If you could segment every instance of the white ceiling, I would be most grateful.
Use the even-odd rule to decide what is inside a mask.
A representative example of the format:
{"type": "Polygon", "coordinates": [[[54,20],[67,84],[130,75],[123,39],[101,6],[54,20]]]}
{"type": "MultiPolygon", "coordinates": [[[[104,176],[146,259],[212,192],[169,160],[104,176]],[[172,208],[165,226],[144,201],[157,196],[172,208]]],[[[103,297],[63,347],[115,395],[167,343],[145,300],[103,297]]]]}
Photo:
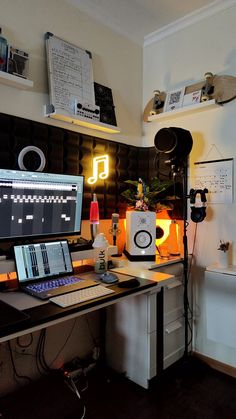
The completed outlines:
{"type": "Polygon", "coordinates": [[[65,0],[72,4],[90,16],[94,18],[137,43],[142,45],[146,36],[154,32],[159,31],[165,27],[177,23],[183,19],[191,18],[198,13],[208,13],[213,8],[225,5],[225,4],[235,0],[146,0],[65,0]]]}

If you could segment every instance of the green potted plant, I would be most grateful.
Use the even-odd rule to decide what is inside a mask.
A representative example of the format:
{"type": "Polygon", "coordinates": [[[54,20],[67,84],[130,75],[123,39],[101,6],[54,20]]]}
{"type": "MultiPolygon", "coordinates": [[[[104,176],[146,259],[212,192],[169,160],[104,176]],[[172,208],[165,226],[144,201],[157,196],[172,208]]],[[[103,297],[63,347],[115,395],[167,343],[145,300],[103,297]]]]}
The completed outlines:
{"type": "Polygon", "coordinates": [[[171,195],[171,187],[173,186],[174,182],[171,180],[160,181],[157,177],[153,177],[148,183],[145,183],[140,177],[138,181],[127,180],[123,182],[130,186],[128,189],[121,193],[130,209],[142,211],[148,210],[158,212],[164,210],[168,210],[173,209],[173,205],[171,200],[178,199],[178,197],[171,195]]]}

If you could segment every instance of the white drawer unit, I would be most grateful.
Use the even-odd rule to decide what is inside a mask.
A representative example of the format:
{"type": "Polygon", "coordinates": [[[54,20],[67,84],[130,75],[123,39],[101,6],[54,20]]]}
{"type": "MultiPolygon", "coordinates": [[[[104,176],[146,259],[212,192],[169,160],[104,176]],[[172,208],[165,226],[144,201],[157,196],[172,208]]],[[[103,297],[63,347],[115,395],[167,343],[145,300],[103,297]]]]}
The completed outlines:
{"type": "Polygon", "coordinates": [[[106,342],[106,360],[109,366],[119,372],[123,373],[133,381],[145,388],[148,388],[150,379],[156,376],[158,372],[170,365],[182,356],[184,352],[184,328],[183,305],[183,285],[182,281],[183,271],[183,265],[181,261],[173,264],[154,269],[157,271],[173,275],[173,279],[167,281],[167,285],[161,284],[149,293],[134,297],[111,306],[107,309],[106,342]]]}
{"type": "Polygon", "coordinates": [[[164,286],[163,301],[163,368],[165,369],[183,356],[185,348],[185,333],[184,310],[184,298],[183,275],[183,263],[177,263],[175,264],[165,266],[157,269],[161,271],[161,272],[175,275],[174,279],[166,285],[164,286]]]}
{"type": "Polygon", "coordinates": [[[157,337],[156,326],[157,322],[156,315],[156,300],[157,294],[160,290],[156,289],[155,293],[151,293],[129,298],[128,300],[119,302],[112,306],[108,307],[107,311],[106,340],[106,360],[109,366],[121,373],[125,373],[128,378],[145,388],[148,388],[149,380],[156,375],[156,353],[157,337]]]}

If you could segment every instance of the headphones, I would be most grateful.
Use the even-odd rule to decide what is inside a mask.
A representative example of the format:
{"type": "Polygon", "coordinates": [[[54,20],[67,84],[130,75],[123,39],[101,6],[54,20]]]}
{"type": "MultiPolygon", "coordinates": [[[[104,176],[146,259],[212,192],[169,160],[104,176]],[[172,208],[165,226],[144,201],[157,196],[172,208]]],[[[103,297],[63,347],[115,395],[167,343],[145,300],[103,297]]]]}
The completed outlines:
{"type": "Polygon", "coordinates": [[[206,193],[208,193],[208,189],[205,188],[204,190],[198,189],[197,190],[193,189],[190,190],[190,196],[189,194],[190,199],[191,215],[191,220],[196,223],[202,222],[206,216],[206,193]],[[195,206],[196,198],[197,194],[200,194],[200,197],[202,205],[197,207],[195,206]]]}

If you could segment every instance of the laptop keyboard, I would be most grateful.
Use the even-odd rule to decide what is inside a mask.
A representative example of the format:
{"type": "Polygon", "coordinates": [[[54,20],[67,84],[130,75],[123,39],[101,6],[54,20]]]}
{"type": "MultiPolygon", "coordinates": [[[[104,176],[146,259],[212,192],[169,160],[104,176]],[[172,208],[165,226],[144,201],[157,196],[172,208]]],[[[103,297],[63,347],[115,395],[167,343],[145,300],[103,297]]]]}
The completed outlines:
{"type": "Polygon", "coordinates": [[[67,307],[84,302],[89,300],[98,298],[115,292],[111,289],[107,287],[100,285],[96,286],[76,291],[58,296],[50,298],[49,300],[63,308],[67,307]]]}
{"type": "Polygon", "coordinates": [[[58,287],[72,285],[74,284],[82,281],[83,280],[79,278],[74,276],[67,276],[69,277],[64,277],[52,280],[42,282],[42,283],[35,284],[31,284],[26,287],[28,290],[40,293],[41,292],[47,291],[58,288],[58,287]]]}

